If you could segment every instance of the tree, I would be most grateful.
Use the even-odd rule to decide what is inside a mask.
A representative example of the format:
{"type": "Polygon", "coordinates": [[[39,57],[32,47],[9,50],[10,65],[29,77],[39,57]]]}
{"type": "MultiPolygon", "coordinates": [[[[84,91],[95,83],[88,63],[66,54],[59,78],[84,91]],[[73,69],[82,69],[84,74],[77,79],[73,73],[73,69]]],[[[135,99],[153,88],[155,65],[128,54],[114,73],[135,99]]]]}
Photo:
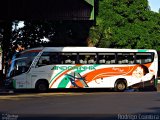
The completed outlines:
{"type": "Polygon", "coordinates": [[[100,0],[99,3],[99,13],[96,19],[97,20],[96,25],[97,26],[93,26],[90,30],[90,34],[89,38],[91,43],[95,46],[102,47],[127,48],[149,48],[160,49],[159,45],[160,33],[159,35],[160,25],[159,23],[160,19],[160,15],[151,11],[147,0],[118,0],[120,1],[114,0],[100,0]]]}
{"type": "Polygon", "coordinates": [[[16,30],[13,31],[13,36],[12,40],[16,43],[17,42],[23,42],[26,47],[29,48],[41,46],[76,46],[81,45],[79,46],[86,45],[86,40],[88,36],[89,29],[92,24],[90,21],[86,22],[87,21],[26,21],[24,22],[25,26],[23,28],[16,30]],[[44,37],[48,39],[48,42],[42,40],[44,37]]]}

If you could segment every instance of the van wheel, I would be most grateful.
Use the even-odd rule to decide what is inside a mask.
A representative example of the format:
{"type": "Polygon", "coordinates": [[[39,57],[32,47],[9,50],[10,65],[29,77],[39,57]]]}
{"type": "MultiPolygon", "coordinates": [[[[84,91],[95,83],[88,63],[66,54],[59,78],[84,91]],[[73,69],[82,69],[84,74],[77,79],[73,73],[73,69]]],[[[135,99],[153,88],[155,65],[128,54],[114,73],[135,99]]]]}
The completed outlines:
{"type": "Polygon", "coordinates": [[[114,87],[115,91],[122,92],[127,88],[125,87],[127,87],[125,82],[121,80],[119,82],[118,80],[115,84],[115,89],[114,87]]]}
{"type": "Polygon", "coordinates": [[[36,84],[36,90],[39,92],[47,92],[48,88],[48,83],[45,81],[38,81],[36,84]]]}

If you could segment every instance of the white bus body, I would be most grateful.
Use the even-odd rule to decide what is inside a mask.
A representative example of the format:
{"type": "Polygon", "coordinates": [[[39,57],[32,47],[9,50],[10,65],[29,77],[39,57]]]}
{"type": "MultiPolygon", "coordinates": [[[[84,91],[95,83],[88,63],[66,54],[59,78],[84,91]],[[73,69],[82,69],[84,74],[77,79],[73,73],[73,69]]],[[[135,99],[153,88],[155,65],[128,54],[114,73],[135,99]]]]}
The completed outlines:
{"type": "Polygon", "coordinates": [[[7,76],[9,77],[7,81],[12,81],[15,89],[24,89],[29,88],[27,89],[35,88],[41,91],[45,91],[49,88],[113,88],[118,91],[123,91],[129,87],[137,88],[141,87],[154,86],[154,81],[157,76],[158,66],[158,58],[156,50],[142,49],[115,49],[107,48],[85,47],[45,47],[43,48],[36,48],[28,50],[21,52],[19,56],[15,60],[14,67],[11,74],[7,76]]]}

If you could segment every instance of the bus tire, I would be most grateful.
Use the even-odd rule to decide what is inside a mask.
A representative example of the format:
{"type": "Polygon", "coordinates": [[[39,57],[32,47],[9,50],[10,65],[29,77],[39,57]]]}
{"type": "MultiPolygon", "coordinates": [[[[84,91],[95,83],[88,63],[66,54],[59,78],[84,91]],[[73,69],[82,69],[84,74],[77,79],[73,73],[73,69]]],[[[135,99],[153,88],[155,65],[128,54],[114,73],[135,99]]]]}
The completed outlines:
{"type": "Polygon", "coordinates": [[[126,80],[122,79],[121,80],[117,80],[115,83],[114,90],[118,92],[122,92],[125,91],[126,87],[127,89],[127,85],[126,80]]]}
{"type": "Polygon", "coordinates": [[[35,87],[38,92],[47,92],[49,87],[49,85],[47,81],[45,80],[41,80],[37,81],[37,82],[35,87]]]}

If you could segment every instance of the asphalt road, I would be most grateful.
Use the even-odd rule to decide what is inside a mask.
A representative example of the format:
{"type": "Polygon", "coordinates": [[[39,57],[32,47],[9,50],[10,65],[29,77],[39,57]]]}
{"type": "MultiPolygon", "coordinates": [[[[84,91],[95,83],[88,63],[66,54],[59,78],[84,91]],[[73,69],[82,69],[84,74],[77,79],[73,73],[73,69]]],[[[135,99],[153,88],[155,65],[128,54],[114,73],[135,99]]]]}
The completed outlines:
{"type": "Polygon", "coordinates": [[[58,120],[56,119],[63,120],[76,120],[74,119],[83,120],[96,120],[109,120],[113,119],[116,120],[135,120],[139,119],[146,120],[160,120],[160,92],[103,92],[56,92],[50,93],[25,93],[6,95],[0,95],[0,119],[5,120],[7,118],[11,118],[7,120],[32,120],[30,119],[37,120],[44,120],[51,119],[58,120]]]}

